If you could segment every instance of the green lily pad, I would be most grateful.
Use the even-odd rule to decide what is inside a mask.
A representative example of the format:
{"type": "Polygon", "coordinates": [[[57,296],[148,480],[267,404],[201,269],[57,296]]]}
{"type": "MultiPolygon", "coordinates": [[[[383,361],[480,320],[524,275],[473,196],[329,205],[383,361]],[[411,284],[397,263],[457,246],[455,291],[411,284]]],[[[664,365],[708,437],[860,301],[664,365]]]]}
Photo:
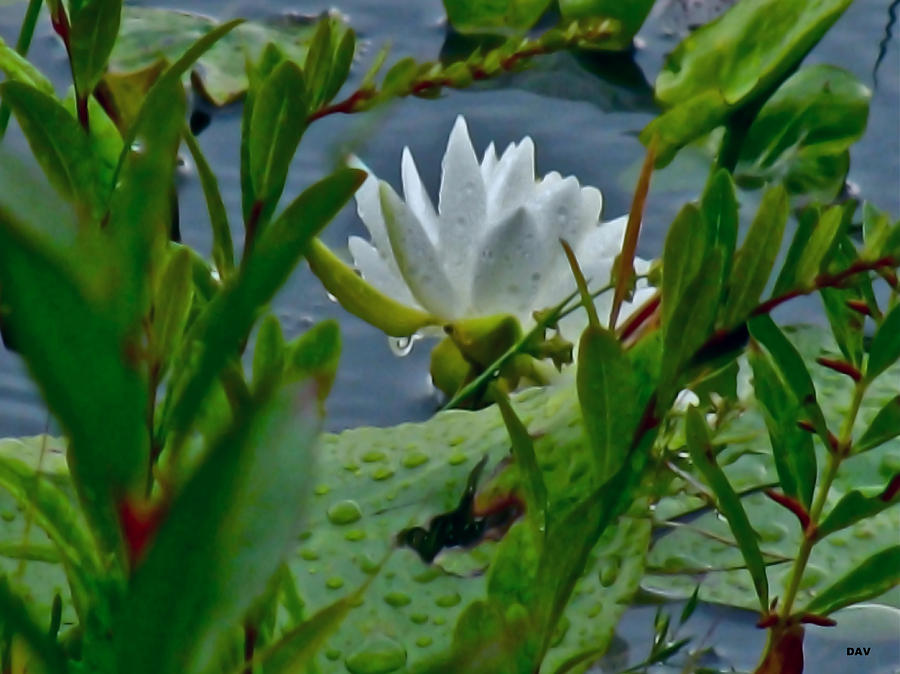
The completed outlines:
{"type": "MultiPolygon", "coordinates": [[[[293,61],[303,63],[310,42],[315,32],[317,17],[285,17],[281,19],[263,22],[246,22],[227,34],[199,59],[192,73],[192,81],[197,91],[215,105],[222,106],[238,100],[247,90],[246,57],[257,59],[266,43],[274,43],[293,61]]],[[[152,65],[161,57],[173,62],[197,39],[219,25],[219,21],[194,13],[165,9],[134,7],[129,6],[124,9],[121,30],[110,59],[110,70],[128,72],[141,70],[152,65]]]]}

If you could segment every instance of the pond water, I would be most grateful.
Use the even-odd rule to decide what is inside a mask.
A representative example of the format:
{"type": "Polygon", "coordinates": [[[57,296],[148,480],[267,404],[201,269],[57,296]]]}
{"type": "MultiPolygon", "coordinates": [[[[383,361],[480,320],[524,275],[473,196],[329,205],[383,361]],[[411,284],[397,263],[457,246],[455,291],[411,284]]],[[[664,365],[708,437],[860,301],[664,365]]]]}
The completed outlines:
{"type": "MultiPolygon", "coordinates": [[[[333,116],[317,123],[307,134],[296,157],[285,192],[289,198],[323,175],[348,149],[359,154],[378,176],[398,185],[401,147],[410,146],[430,193],[437,194],[440,161],[455,115],[465,114],[478,152],[493,140],[500,148],[529,134],[535,140],[539,174],[555,170],[602,189],[606,219],[625,213],[644,150],[635,136],[656,113],[651,86],[667,52],[675,46],[690,23],[705,20],[727,2],[658,0],[656,10],[639,35],[639,47],[632,56],[560,55],[541,60],[532,70],[462,92],[448,92],[440,101],[404,100],[379,113],[356,117],[333,116]]],[[[362,425],[383,426],[430,417],[439,404],[427,377],[428,344],[418,344],[407,358],[394,357],[383,335],[328,300],[317,280],[306,269],[295,274],[274,305],[290,337],[322,318],[333,317],[341,321],[344,349],[337,380],[328,404],[328,426],[332,431],[362,425]]],[[[811,62],[828,62],[848,69],[874,90],[868,128],[864,139],[852,149],[851,189],[894,215],[900,214],[900,53],[891,28],[897,4],[879,0],[858,0],[807,59],[811,62]]],[[[431,60],[468,48],[457,39],[448,38],[440,0],[339,0],[335,3],[365,43],[349,86],[356,83],[376,50],[387,41],[394,43],[393,54],[431,60]]],[[[681,205],[699,194],[707,174],[708,158],[685,151],[683,159],[655,176],[638,253],[647,258],[659,256],[665,228],[681,205]]],[[[753,615],[714,607],[702,607],[689,627],[717,649],[716,665],[750,670],[763,644],[764,632],[751,629],[753,615]]],[[[198,138],[218,176],[233,223],[240,222],[238,156],[240,105],[214,109],[197,100],[194,106],[212,118],[198,138]]],[[[0,348],[0,436],[40,433],[48,426],[47,415],[18,357],[0,348]]],[[[189,9],[224,19],[234,17],[267,18],[286,12],[314,15],[333,7],[329,2],[162,1],[131,3],[189,9]]],[[[184,166],[179,179],[181,224],[184,241],[205,251],[210,248],[210,235],[199,180],[189,164],[184,166]]],[[[653,609],[633,608],[624,619],[607,671],[640,660],[649,645],[653,609]]],[[[65,53],[43,18],[29,55],[63,91],[69,81],[65,53]]],[[[348,207],[323,234],[327,244],[344,249],[348,235],[365,232],[353,209],[348,207]]],[[[24,2],[0,2],[0,37],[14,44],[24,2]]],[[[861,672],[852,661],[832,656],[821,660],[812,648],[807,672],[861,672]]],[[[792,305],[782,320],[822,323],[818,300],[812,298],[792,305]]],[[[866,660],[866,674],[896,673],[900,655],[895,632],[881,647],[898,655],[883,661],[866,660]]],[[[24,140],[12,128],[5,144],[25,155],[24,140]]],[[[743,197],[745,211],[751,212],[758,194],[743,197]]]]}

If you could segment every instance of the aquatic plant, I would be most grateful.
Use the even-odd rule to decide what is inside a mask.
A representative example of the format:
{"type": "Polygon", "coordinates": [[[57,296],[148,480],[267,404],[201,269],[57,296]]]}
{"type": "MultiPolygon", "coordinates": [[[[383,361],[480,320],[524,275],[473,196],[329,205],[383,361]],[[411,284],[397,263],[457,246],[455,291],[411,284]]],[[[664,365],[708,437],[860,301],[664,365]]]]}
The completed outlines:
{"type": "MultiPolygon", "coordinates": [[[[453,64],[398,60],[382,77],[383,50],[355,90],[340,99],[356,54],[356,35],[333,16],[296,35],[181,18],[180,52],[128,74],[107,69],[130,48],[116,36],[139,27],[116,1],[47,2],[52,25],[68,53],[74,91],[64,99],[26,56],[41,2],[29,2],[17,51],[1,43],[3,123],[12,113],[44,175],[39,179],[4,156],[0,176],[18,189],[0,193],[0,325],[5,345],[22,356],[62,434],[1,441],[0,650],[4,672],[184,672],[517,673],[583,671],[607,649],[619,617],[640,587],[690,595],[681,624],[701,599],[754,608],[770,636],[757,674],[801,673],[804,624],[831,625],[840,608],[881,595],[900,582],[900,547],[893,544],[900,492],[896,463],[900,364],[900,224],[871,204],[831,203],[846,175],[848,148],[865,129],[869,92],[845,70],[799,63],[848,5],[847,0],[741,2],[689,36],[669,59],[654,88],[663,111],[641,134],[648,147],[627,218],[599,224],[600,192],[553,173],[537,181],[529,139],[478,160],[461,120],[450,135],[438,209],[425,192],[408,152],[403,157],[404,199],[361,169],[341,167],[281,205],[290,165],[308,127],[329,115],[361,113],[400,96],[425,96],[509,73],[554,50],[627,46],[652,4],[641,2],[609,19],[607,2],[559,2],[562,23],[536,36],[522,37],[551,3],[445,3],[452,22],[467,33],[498,29],[507,36],[453,64]],[[425,423],[324,435],[318,432],[341,350],[338,323],[324,320],[289,341],[268,304],[303,259],[347,309],[394,337],[441,328],[448,336],[433,349],[432,373],[449,402],[485,409],[441,412],[425,423]],[[184,82],[199,58],[226,71],[235,49],[214,50],[225,37],[257,44],[235,81],[205,80],[206,94],[222,103],[245,89],[240,150],[242,245],[238,250],[217,178],[187,123],[184,82]],[[670,223],[659,264],[649,267],[635,256],[653,171],[698,138],[716,150],[706,188],[670,223]],[[195,162],[209,212],[213,247],[205,254],[178,241],[174,171],[181,142],[195,162]],[[350,241],[359,275],[317,237],[354,194],[373,241],[350,241]],[[820,294],[831,336],[778,327],[769,313],[800,295],[820,294]],[[761,196],[739,246],[739,182],[761,196]],[[544,360],[573,373],[551,385],[515,390],[522,382],[541,383],[544,360]],[[739,357],[753,369],[753,399],[738,391],[739,357]],[[779,255],[794,207],[796,227],[784,256],[779,255]],[[678,517],[708,512],[687,528],[678,517]],[[241,361],[252,342],[252,366],[241,361]]],[[[660,615],[646,666],[681,653],[687,645],[660,615]]]]}

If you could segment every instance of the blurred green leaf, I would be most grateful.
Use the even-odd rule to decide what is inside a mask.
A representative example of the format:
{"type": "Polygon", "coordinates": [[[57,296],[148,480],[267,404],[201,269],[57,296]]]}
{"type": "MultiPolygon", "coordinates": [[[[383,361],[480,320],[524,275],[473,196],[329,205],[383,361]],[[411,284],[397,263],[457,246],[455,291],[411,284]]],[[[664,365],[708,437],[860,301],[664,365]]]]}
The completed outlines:
{"type": "Polygon", "coordinates": [[[786,380],[787,374],[754,342],[748,351],[748,356],[752,369],[755,396],[762,409],[773,450],[773,457],[780,483],[785,494],[796,499],[808,509],[812,501],[817,473],[817,465],[812,436],[809,432],[797,426],[798,419],[805,417],[806,410],[786,380]]]}
{"type": "Polygon", "coordinates": [[[818,208],[810,207],[802,210],[797,216],[797,225],[792,240],[777,277],[772,292],[772,297],[779,297],[791,290],[797,289],[800,285],[797,276],[797,266],[808,242],[819,220],[820,212],[818,208]]]}
{"type": "Polygon", "coordinates": [[[877,329],[869,349],[869,355],[866,367],[866,379],[872,380],[897,361],[900,357],[900,306],[895,306],[884,318],[877,329]]]}
{"type": "Polygon", "coordinates": [[[758,183],[787,180],[788,187],[799,184],[803,170],[817,166],[813,160],[825,156],[840,156],[861,137],[866,127],[871,92],[850,73],[834,66],[818,64],[802,68],[786,80],[765,103],[750,126],[742,145],[737,169],[738,181],[744,183],[749,180],[758,183]]]}
{"type": "Polygon", "coordinates": [[[598,484],[606,483],[621,468],[630,448],[639,410],[632,405],[621,405],[622,400],[633,401],[636,393],[634,378],[629,360],[616,337],[608,330],[599,326],[588,326],[582,335],[579,346],[576,376],[578,396],[585,428],[596,464],[598,484]]]}
{"type": "Polygon", "coordinates": [[[268,390],[255,394],[249,407],[239,409],[233,426],[213,447],[171,506],[143,561],[137,567],[118,616],[114,647],[119,671],[154,674],[201,672],[215,662],[219,649],[287,555],[300,532],[316,432],[308,393],[292,387],[276,397],[268,390]]]}
{"type": "Polygon", "coordinates": [[[187,323],[193,299],[193,274],[191,256],[186,248],[179,247],[170,249],[165,264],[155,289],[155,296],[153,304],[153,340],[154,356],[161,377],[165,372],[171,359],[179,345],[187,323]]]}
{"type": "MultiPolygon", "coordinates": [[[[864,316],[849,307],[848,300],[866,301],[867,295],[872,296],[871,280],[867,274],[859,274],[838,288],[829,287],[821,289],[819,293],[833,334],[842,354],[846,360],[858,369],[862,369],[862,363],[864,351],[864,316]]],[[[846,269],[857,260],[855,247],[845,233],[838,241],[832,252],[831,269],[846,269]]]]}
{"type": "Polygon", "coordinates": [[[900,475],[896,475],[890,482],[887,490],[883,489],[868,490],[865,494],[859,490],[853,490],[843,496],[819,525],[817,529],[817,537],[821,539],[835,532],[850,526],[862,520],[867,519],[900,502],[900,489],[896,489],[896,484],[900,479],[900,475]]]}
{"type": "Polygon", "coordinates": [[[783,187],[777,186],[765,191],[758,211],[736,256],[732,274],[727,303],[724,309],[722,321],[725,326],[734,326],[745,320],[758,303],[767,283],[780,248],[789,212],[787,196],[783,187]]]}
{"type": "Polygon", "coordinates": [[[53,638],[47,635],[46,630],[36,624],[23,599],[13,592],[6,577],[0,577],[0,613],[5,633],[20,637],[27,646],[31,660],[29,660],[29,670],[35,665],[47,674],[64,674],[69,671],[67,661],[63,651],[53,638]]]}
{"type": "Polygon", "coordinates": [[[886,403],[879,411],[869,426],[857,442],[853,445],[854,453],[864,452],[874,448],[900,435],[900,394],[886,403]]]}
{"type": "Polygon", "coordinates": [[[367,175],[355,169],[341,169],[307,189],[285,209],[283,213],[262,232],[240,271],[208,305],[193,332],[194,342],[203,346],[195,371],[183,377],[172,399],[170,414],[167,418],[171,428],[183,433],[187,430],[212,382],[230,358],[236,356],[239,346],[250,330],[261,308],[268,303],[290,274],[316,235],[346,203],[367,175]]]}
{"type": "Polygon", "coordinates": [[[87,98],[93,91],[104,72],[119,31],[122,11],[122,0],[85,0],[77,10],[71,10],[71,20],[69,46],[73,77],[76,90],[81,98],[87,98]]]}
{"type": "Polygon", "coordinates": [[[4,41],[0,38],[0,69],[5,73],[8,80],[15,81],[30,85],[43,93],[53,96],[54,92],[52,84],[46,76],[18,52],[7,45],[4,41]]]}
{"type": "Polygon", "coordinates": [[[873,555],[853,570],[817,595],[802,611],[822,615],[828,615],[842,608],[880,595],[900,582],[900,545],[895,545],[873,555]]]}
{"type": "Polygon", "coordinates": [[[694,31],[669,55],[665,66],[657,78],[655,89],[657,99],[669,111],[649,125],[641,134],[642,143],[648,144],[655,131],[661,135],[658,165],[666,164],[680,147],[726,122],[731,114],[777,85],[821,38],[849,5],[851,0],[761,0],[738,3],[718,18],[694,31]]]}
{"type": "Polygon", "coordinates": [[[768,584],[765,565],[758,545],[757,534],[751,525],[741,502],[722,470],[716,462],[708,426],[701,413],[696,407],[690,407],[687,412],[686,433],[688,448],[694,465],[698,468],[715,495],[719,510],[726,518],[740,549],[752,578],[762,611],[768,610],[768,584]]]}
{"type": "Polygon", "coordinates": [[[319,401],[322,405],[329,394],[337,373],[341,349],[340,325],[336,320],[322,320],[286,346],[285,358],[285,375],[288,381],[296,381],[310,377],[315,381],[319,401]]]}
{"type": "Polygon", "coordinates": [[[551,0],[443,0],[449,20],[455,30],[463,34],[480,33],[518,33],[526,31],[534,25],[549,6],[551,0]]]}
{"type": "Polygon", "coordinates": [[[308,97],[303,73],[297,65],[289,61],[283,61],[265,79],[255,97],[250,125],[249,152],[249,164],[255,198],[273,209],[283,189],[290,163],[306,127],[306,117],[308,110],[308,97]]]}
{"type": "Polygon", "coordinates": [[[863,205],[863,230],[864,248],[862,258],[869,260],[878,259],[882,254],[884,248],[890,237],[891,231],[891,221],[887,214],[877,209],[874,205],[867,201],[863,205]]]}
{"type": "Polygon", "coordinates": [[[81,216],[90,221],[100,216],[104,201],[99,182],[98,170],[99,160],[88,136],[73,117],[53,96],[22,82],[8,81],[0,85],[0,94],[6,104],[10,106],[23,131],[36,159],[52,184],[66,199],[73,202],[82,209],[81,216]]]}
{"type": "Polygon", "coordinates": [[[631,46],[633,38],[639,30],[653,7],[655,0],[632,0],[624,3],[619,0],[559,0],[559,6],[563,19],[572,20],[603,17],[619,21],[621,25],[620,34],[609,48],[625,50],[631,46]]]}
{"type": "Polygon", "coordinates": [[[110,313],[110,309],[70,267],[70,261],[39,239],[28,228],[4,215],[0,215],[0,283],[9,312],[4,318],[4,327],[12,334],[50,409],[54,412],[71,441],[69,460],[80,498],[104,553],[120,552],[117,502],[127,494],[144,488],[149,446],[145,421],[147,405],[146,384],[135,363],[128,359],[131,336],[110,313]]]}
{"type": "Polygon", "coordinates": [[[186,128],[183,135],[186,144],[194,160],[200,180],[207,206],[213,235],[212,258],[221,279],[227,279],[234,267],[234,252],[231,232],[226,210],[216,177],[203,154],[198,142],[191,132],[186,128]]]}
{"type": "Polygon", "coordinates": [[[256,338],[252,364],[252,379],[254,388],[258,390],[262,386],[280,382],[285,368],[285,342],[280,322],[274,314],[268,314],[261,322],[256,338]]]}

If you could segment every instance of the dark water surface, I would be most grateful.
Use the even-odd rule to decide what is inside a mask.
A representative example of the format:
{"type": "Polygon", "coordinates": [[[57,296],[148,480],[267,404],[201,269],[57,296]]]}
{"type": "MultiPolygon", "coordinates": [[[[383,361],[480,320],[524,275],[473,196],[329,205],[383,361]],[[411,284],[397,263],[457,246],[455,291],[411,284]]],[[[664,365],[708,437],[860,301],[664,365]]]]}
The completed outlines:
{"type": "MultiPolygon", "coordinates": [[[[342,152],[352,148],[379,176],[398,186],[401,147],[410,146],[429,191],[436,196],[443,152],[455,115],[465,114],[478,153],[492,140],[500,148],[529,134],[536,141],[538,174],[556,170],[602,189],[606,219],[625,213],[644,150],[635,136],[656,113],[651,87],[665,55],[680,40],[688,22],[675,1],[657,0],[658,7],[639,36],[640,48],[630,57],[556,55],[540,61],[533,69],[466,92],[448,92],[441,101],[403,100],[376,114],[331,117],[318,122],[305,134],[284,194],[288,199],[328,172],[342,152]]],[[[344,347],[339,374],[328,406],[330,430],[364,425],[386,425],[429,418],[438,405],[427,377],[428,347],[420,343],[407,358],[395,358],[382,334],[329,302],[317,280],[305,269],[295,274],[274,304],[290,338],[322,318],[334,317],[341,321],[344,347]]],[[[844,66],[874,90],[867,134],[852,150],[851,188],[896,217],[900,212],[900,56],[896,39],[888,39],[889,1],[857,0],[807,60],[844,66]],[[881,54],[876,88],[873,69],[881,54]]],[[[139,2],[133,4],[188,9],[220,18],[268,18],[286,12],[314,15],[333,7],[343,12],[366,46],[354,70],[353,87],[376,51],[386,40],[394,43],[393,58],[410,55],[427,61],[468,48],[447,37],[440,0],[339,0],[335,2],[218,2],[211,0],[139,2]]],[[[639,253],[646,258],[659,256],[665,228],[682,203],[698,196],[707,175],[708,159],[688,150],[680,160],[654,177],[639,253]]],[[[232,222],[240,223],[238,144],[240,105],[214,110],[196,100],[195,104],[213,118],[198,138],[219,179],[232,222]]],[[[48,416],[18,357],[0,348],[0,437],[43,432],[48,416]]],[[[716,644],[721,659],[709,663],[749,670],[763,645],[764,633],[749,628],[755,617],[731,610],[703,607],[691,627],[700,639],[715,625],[707,643],[716,644]]],[[[210,247],[209,227],[199,182],[192,166],[183,167],[179,187],[182,232],[185,242],[207,252],[210,247]]],[[[29,55],[64,92],[69,83],[65,54],[44,16],[29,55]]],[[[898,656],[867,660],[864,668],[843,656],[822,660],[813,654],[809,672],[885,674],[898,671],[900,645],[887,639],[881,650],[898,656]]],[[[652,623],[652,609],[632,609],[620,627],[619,662],[635,663],[647,649],[652,623]]],[[[347,208],[326,231],[323,238],[335,248],[344,249],[348,235],[365,233],[352,208],[347,208]]],[[[24,3],[0,3],[0,37],[14,44],[24,3]]],[[[823,322],[817,299],[794,304],[780,318],[794,322],[823,322]]],[[[27,154],[24,142],[13,124],[5,144],[18,154],[27,154]]],[[[747,217],[759,195],[746,195],[744,205],[747,217]]],[[[694,17],[703,20],[703,4],[692,0],[694,17]]],[[[708,2],[709,12],[724,2],[708,2]]]]}

